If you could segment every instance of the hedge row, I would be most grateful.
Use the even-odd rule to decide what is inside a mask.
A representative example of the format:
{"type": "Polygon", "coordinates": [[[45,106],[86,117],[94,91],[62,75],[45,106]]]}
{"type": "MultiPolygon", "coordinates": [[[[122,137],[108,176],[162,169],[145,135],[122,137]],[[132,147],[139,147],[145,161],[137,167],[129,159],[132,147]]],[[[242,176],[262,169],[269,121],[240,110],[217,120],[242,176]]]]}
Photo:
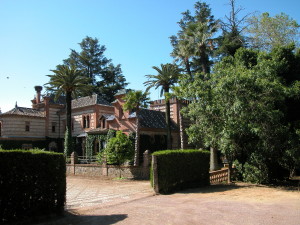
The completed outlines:
{"type": "Polygon", "coordinates": [[[196,150],[166,150],[153,153],[153,157],[151,171],[151,182],[154,187],[156,193],[167,194],[179,189],[198,187],[208,185],[210,184],[209,179],[209,158],[210,154],[208,151],[196,150]]]}
{"type": "Polygon", "coordinates": [[[54,151],[59,152],[63,152],[63,140],[65,139],[59,138],[48,138],[45,140],[38,140],[34,141],[30,140],[0,140],[0,149],[3,148],[1,149],[5,150],[22,149],[22,145],[25,144],[31,144],[33,149],[36,148],[40,149],[44,149],[48,150],[49,146],[49,143],[53,141],[56,142],[57,146],[57,150],[54,151]]]}
{"type": "Polygon", "coordinates": [[[31,150],[33,151],[17,150],[0,150],[0,222],[1,223],[12,222],[18,220],[28,220],[37,217],[50,215],[55,213],[56,214],[63,213],[66,196],[66,169],[64,156],[59,153],[31,150]]]}

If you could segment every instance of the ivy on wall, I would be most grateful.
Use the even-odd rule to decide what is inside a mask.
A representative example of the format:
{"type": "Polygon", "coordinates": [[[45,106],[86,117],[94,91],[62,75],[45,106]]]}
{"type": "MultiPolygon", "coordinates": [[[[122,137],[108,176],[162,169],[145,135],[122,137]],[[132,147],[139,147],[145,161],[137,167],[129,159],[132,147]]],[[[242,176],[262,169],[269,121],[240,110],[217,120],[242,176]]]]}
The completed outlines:
{"type": "MultiPolygon", "coordinates": [[[[86,138],[86,155],[88,159],[91,159],[93,155],[94,144],[95,142],[96,141],[100,143],[103,141],[108,142],[108,140],[116,135],[116,131],[111,129],[109,129],[107,134],[88,134],[86,138]]],[[[101,144],[99,144],[99,153],[102,149],[101,148],[101,144]]]]}

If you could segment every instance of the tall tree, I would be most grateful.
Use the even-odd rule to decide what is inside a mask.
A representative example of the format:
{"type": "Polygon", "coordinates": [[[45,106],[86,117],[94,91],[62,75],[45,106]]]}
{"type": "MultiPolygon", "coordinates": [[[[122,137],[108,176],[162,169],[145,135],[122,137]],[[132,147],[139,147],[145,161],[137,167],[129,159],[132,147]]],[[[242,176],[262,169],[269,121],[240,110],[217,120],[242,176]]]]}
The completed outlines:
{"type": "Polygon", "coordinates": [[[185,110],[185,114],[192,120],[192,124],[188,131],[190,141],[196,141],[203,140],[205,146],[211,146],[215,143],[226,156],[230,164],[235,160],[239,170],[246,181],[262,183],[269,182],[274,178],[278,178],[277,169],[288,164],[287,162],[299,165],[299,150],[296,129],[292,127],[287,119],[287,99],[299,97],[299,82],[294,80],[294,84],[287,85],[279,73],[286,59],[278,57],[278,53],[274,54],[259,53],[256,51],[240,48],[233,57],[226,57],[214,67],[214,72],[210,78],[204,80],[196,76],[194,83],[185,78],[179,83],[184,97],[196,99],[185,110]],[[291,155],[295,158],[293,162],[291,155]]]}
{"type": "MultiPolygon", "coordinates": [[[[46,90],[50,92],[55,94],[56,99],[61,96],[65,96],[66,100],[66,127],[67,137],[71,137],[72,128],[71,127],[71,112],[72,114],[71,107],[72,97],[75,98],[86,94],[90,92],[91,88],[89,84],[89,78],[83,75],[83,71],[79,70],[74,66],[60,65],[54,70],[50,70],[55,74],[51,75],[47,75],[51,80],[45,84],[46,90]]],[[[70,146],[66,146],[65,152],[66,156],[71,151],[70,146]]]]}
{"type": "Polygon", "coordinates": [[[271,51],[272,48],[287,45],[292,43],[299,48],[299,29],[300,25],[295,20],[291,18],[287,15],[283,13],[276,15],[273,17],[270,16],[269,13],[265,12],[257,16],[253,16],[248,19],[249,25],[246,31],[247,31],[250,36],[251,47],[262,50],[267,51],[271,51]]]}
{"type": "Polygon", "coordinates": [[[198,72],[209,73],[210,69],[211,62],[210,58],[212,55],[212,51],[214,48],[214,39],[213,37],[216,32],[218,28],[218,21],[215,20],[213,15],[211,15],[211,10],[208,4],[204,2],[195,2],[195,15],[192,15],[188,9],[186,12],[182,13],[183,17],[178,23],[180,27],[180,29],[177,34],[170,37],[173,48],[172,56],[182,61],[182,65],[184,66],[184,70],[191,75],[192,72],[198,72]]]}
{"type": "Polygon", "coordinates": [[[134,161],[134,165],[137,166],[139,165],[139,157],[140,150],[139,146],[140,134],[140,122],[139,113],[141,108],[146,108],[150,100],[148,96],[150,94],[147,92],[142,93],[144,92],[137,90],[139,91],[129,91],[125,96],[123,100],[125,101],[123,108],[124,111],[134,111],[136,115],[136,121],[135,148],[134,161]]]}
{"type": "Polygon", "coordinates": [[[114,101],[114,96],[118,91],[119,90],[124,89],[128,84],[125,78],[122,73],[121,65],[119,63],[117,66],[113,66],[115,65],[111,63],[102,71],[102,80],[98,81],[97,84],[97,93],[110,102],[114,101]]]}
{"type": "Polygon", "coordinates": [[[242,7],[236,7],[236,0],[229,0],[229,4],[231,9],[229,15],[225,15],[225,19],[220,22],[221,24],[222,34],[218,39],[218,46],[217,55],[226,56],[230,55],[234,57],[235,51],[241,47],[245,47],[246,45],[246,39],[242,34],[245,29],[246,29],[247,25],[246,21],[250,14],[247,14],[240,19],[238,17],[240,13],[243,9],[242,7]]]}
{"type": "Polygon", "coordinates": [[[177,82],[180,74],[180,70],[177,65],[168,63],[169,64],[161,64],[160,68],[155,66],[151,67],[157,72],[157,75],[146,75],[147,79],[149,80],[143,83],[147,86],[146,92],[147,91],[154,86],[155,89],[160,88],[161,88],[161,97],[164,93],[165,97],[166,113],[165,111],[166,118],[165,116],[167,127],[167,145],[168,149],[172,149],[171,136],[171,127],[170,106],[170,90],[177,82]]]}
{"type": "Polygon", "coordinates": [[[87,36],[79,43],[81,50],[79,52],[71,48],[71,53],[69,56],[69,58],[64,60],[64,65],[75,65],[78,69],[83,71],[84,75],[90,79],[90,83],[93,87],[93,91],[98,94],[103,96],[106,100],[110,101],[114,101],[114,95],[117,91],[126,87],[127,85],[126,80],[122,73],[121,66],[119,65],[115,66],[111,63],[111,59],[106,58],[104,54],[106,50],[105,46],[100,44],[98,38],[92,38],[87,36]]]}

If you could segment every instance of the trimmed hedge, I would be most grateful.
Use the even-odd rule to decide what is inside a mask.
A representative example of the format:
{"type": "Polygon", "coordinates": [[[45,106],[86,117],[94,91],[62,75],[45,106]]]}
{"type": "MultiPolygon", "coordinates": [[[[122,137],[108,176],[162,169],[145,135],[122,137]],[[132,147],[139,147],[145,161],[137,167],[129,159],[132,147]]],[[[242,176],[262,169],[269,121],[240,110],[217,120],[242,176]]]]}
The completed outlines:
{"type": "Polygon", "coordinates": [[[18,220],[30,220],[36,217],[41,217],[53,214],[59,214],[63,212],[66,198],[66,168],[64,156],[59,153],[31,150],[0,150],[0,223],[12,222],[18,220]]]}
{"type": "Polygon", "coordinates": [[[0,140],[0,149],[7,150],[22,149],[22,145],[25,144],[32,144],[32,148],[34,149],[36,148],[40,149],[44,149],[49,150],[49,143],[53,141],[57,143],[57,150],[54,151],[63,153],[63,143],[64,139],[62,138],[48,138],[45,140],[34,140],[36,141],[28,140],[0,140]]]}
{"type": "Polygon", "coordinates": [[[209,177],[209,158],[210,154],[209,151],[197,150],[166,150],[153,153],[152,156],[153,157],[151,169],[151,183],[154,187],[156,193],[167,194],[181,189],[198,187],[208,185],[210,184],[209,177]]]}

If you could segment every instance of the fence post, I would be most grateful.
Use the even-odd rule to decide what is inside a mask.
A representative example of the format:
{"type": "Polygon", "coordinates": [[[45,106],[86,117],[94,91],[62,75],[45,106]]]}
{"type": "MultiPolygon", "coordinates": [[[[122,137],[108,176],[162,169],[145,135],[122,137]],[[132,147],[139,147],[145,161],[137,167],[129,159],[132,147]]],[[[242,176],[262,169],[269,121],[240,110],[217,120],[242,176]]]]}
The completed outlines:
{"type": "Polygon", "coordinates": [[[153,187],[155,192],[158,193],[159,193],[159,189],[158,176],[158,171],[157,160],[157,156],[153,156],[152,154],[152,158],[153,172],[153,187]]]}
{"type": "Polygon", "coordinates": [[[71,155],[71,165],[73,165],[73,175],[75,175],[76,168],[75,167],[75,166],[78,162],[78,154],[76,152],[72,152],[71,155]]]}
{"type": "Polygon", "coordinates": [[[151,151],[147,150],[143,153],[143,178],[149,178],[149,173],[150,173],[149,169],[150,161],[150,152],[151,151]]]}
{"type": "Polygon", "coordinates": [[[108,169],[106,159],[107,158],[103,158],[102,167],[102,175],[107,176],[108,176],[108,169]]]}

